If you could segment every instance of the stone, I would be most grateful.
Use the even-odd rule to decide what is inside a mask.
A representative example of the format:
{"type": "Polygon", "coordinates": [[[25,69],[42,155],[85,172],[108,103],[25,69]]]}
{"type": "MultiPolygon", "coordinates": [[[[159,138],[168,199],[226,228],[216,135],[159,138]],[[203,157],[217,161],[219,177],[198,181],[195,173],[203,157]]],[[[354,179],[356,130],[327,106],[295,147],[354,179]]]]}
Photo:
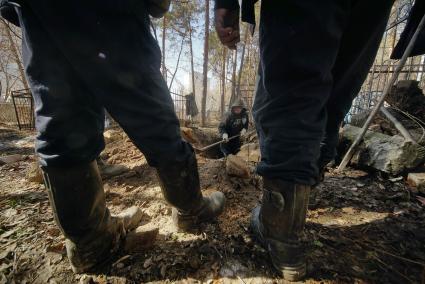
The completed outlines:
{"type": "Polygon", "coordinates": [[[99,169],[100,173],[103,177],[108,177],[108,178],[120,175],[128,171],[129,170],[126,166],[122,165],[108,164],[101,164],[103,165],[99,165],[99,169]]]}
{"type": "Polygon", "coordinates": [[[159,232],[159,228],[148,223],[148,224],[139,227],[127,234],[124,247],[125,251],[129,253],[133,253],[142,252],[148,249],[153,247],[157,239],[159,232]]]}
{"type": "MultiPolygon", "coordinates": [[[[405,140],[402,136],[397,135],[391,136],[384,134],[371,131],[368,131],[357,151],[352,158],[351,162],[360,166],[372,167],[380,171],[394,175],[398,175],[404,172],[415,168],[424,163],[425,159],[425,147],[405,140]]],[[[360,132],[361,128],[350,125],[346,125],[343,130],[342,135],[342,143],[348,145],[352,143],[360,132]]]]}
{"type": "Polygon", "coordinates": [[[246,178],[250,178],[250,170],[247,164],[241,157],[233,155],[228,155],[226,161],[226,171],[229,176],[233,176],[248,179],[246,178]]]}
{"type": "Polygon", "coordinates": [[[123,135],[119,131],[111,129],[110,129],[104,132],[104,138],[106,143],[112,143],[117,141],[123,139],[123,135]]]}
{"type": "Polygon", "coordinates": [[[26,177],[29,182],[33,182],[41,184],[43,184],[43,173],[39,164],[38,161],[36,161],[31,164],[26,174],[26,177]]]}
{"type": "Polygon", "coordinates": [[[240,150],[237,154],[237,156],[242,158],[245,161],[258,163],[260,161],[261,157],[260,149],[258,144],[256,143],[250,143],[242,146],[240,150]]]}
{"type": "Polygon", "coordinates": [[[136,206],[133,206],[129,208],[119,214],[115,216],[124,220],[124,225],[127,231],[133,230],[133,229],[137,228],[140,223],[142,219],[144,214],[140,208],[136,206]]]}
{"type": "Polygon", "coordinates": [[[409,173],[407,178],[407,182],[409,185],[409,186],[413,187],[419,191],[423,193],[425,193],[425,173],[409,173]]]}
{"type": "Polygon", "coordinates": [[[25,159],[25,157],[24,155],[16,154],[12,154],[14,155],[9,155],[0,157],[0,165],[9,164],[15,163],[21,161],[25,159]]]}

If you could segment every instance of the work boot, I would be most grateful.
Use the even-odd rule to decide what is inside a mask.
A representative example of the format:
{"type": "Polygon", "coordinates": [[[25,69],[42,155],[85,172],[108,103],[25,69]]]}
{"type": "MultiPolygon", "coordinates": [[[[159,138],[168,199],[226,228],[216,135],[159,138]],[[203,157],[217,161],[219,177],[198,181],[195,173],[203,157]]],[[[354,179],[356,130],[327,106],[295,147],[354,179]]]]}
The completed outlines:
{"type": "Polygon", "coordinates": [[[45,184],[47,189],[55,220],[65,237],[67,253],[72,269],[75,273],[80,273],[90,271],[96,268],[110,259],[118,249],[122,240],[125,236],[125,230],[123,218],[112,217],[106,206],[104,192],[96,161],[90,163],[78,166],[63,168],[44,167],[43,169],[45,184]]]}
{"type": "Polygon", "coordinates": [[[306,274],[306,265],[304,249],[300,241],[300,236],[303,231],[305,223],[308,201],[310,190],[310,186],[296,184],[279,180],[271,180],[264,178],[264,190],[261,207],[260,205],[253,210],[251,222],[251,229],[260,243],[266,248],[271,258],[272,264],[282,275],[285,280],[290,281],[300,281],[306,274]]]}
{"type": "Polygon", "coordinates": [[[117,165],[109,164],[104,161],[99,157],[96,160],[101,176],[106,177],[112,177],[117,176],[124,173],[124,172],[128,171],[128,168],[126,166],[122,165],[117,165]]]}
{"type": "Polygon", "coordinates": [[[221,214],[224,208],[225,202],[225,197],[223,193],[219,192],[214,192],[208,196],[203,196],[200,189],[199,177],[197,163],[195,154],[193,153],[190,158],[183,162],[170,164],[164,167],[157,168],[157,172],[164,197],[169,204],[173,206],[172,213],[173,222],[180,231],[194,231],[199,229],[201,223],[211,221],[221,214]]]}

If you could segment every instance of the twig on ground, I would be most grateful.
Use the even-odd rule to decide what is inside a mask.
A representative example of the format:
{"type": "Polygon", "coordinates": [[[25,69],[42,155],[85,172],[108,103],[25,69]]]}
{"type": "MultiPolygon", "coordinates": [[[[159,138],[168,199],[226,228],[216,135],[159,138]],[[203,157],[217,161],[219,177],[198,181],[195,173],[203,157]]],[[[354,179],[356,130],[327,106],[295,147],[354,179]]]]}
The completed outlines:
{"type": "Polygon", "coordinates": [[[398,256],[394,254],[378,248],[367,245],[364,241],[360,243],[360,242],[353,240],[349,238],[343,237],[358,245],[363,248],[365,248],[388,255],[389,255],[400,260],[401,260],[419,265],[425,268],[425,263],[423,263],[413,260],[400,256],[398,256]]]}
{"type": "Polygon", "coordinates": [[[386,268],[395,272],[400,276],[404,278],[410,282],[410,283],[414,283],[414,281],[409,278],[405,275],[400,272],[392,267],[386,263],[382,261],[382,260],[375,256],[373,256],[374,259],[386,267],[386,268]]]}
{"type": "Polygon", "coordinates": [[[244,284],[246,284],[246,283],[241,277],[237,275],[237,277],[240,281],[241,282],[244,284]]]}

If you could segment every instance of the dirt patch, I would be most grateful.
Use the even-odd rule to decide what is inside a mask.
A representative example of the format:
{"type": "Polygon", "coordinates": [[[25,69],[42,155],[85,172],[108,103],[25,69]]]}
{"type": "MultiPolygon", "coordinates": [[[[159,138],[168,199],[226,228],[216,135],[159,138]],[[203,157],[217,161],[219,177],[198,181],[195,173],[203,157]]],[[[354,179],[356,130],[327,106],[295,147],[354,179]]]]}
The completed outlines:
{"type": "MultiPolygon", "coordinates": [[[[250,214],[261,195],[261,181],[256,175],[247,180],[228,177],[224,171],[224,161],[198,157],[201,184],[204,191],[218,190],[224,192],[228,200],[226,211],[216,223],[205,226],[203,233],[197,234],[176,233],[170,219],[171,209],[164,201],[153,169],[148,166],[144,158],[127,138],[107,145],[102,155],[108,162],[126,165],[130,170],[122,175],[104,180],[108,206],[114,214],[132,205],[141,206],[144,214],[143,222],[159,226],[159,238],[154,247],[141,253],[128,255],[123,252],[117,259],[122,258],[119,262],[97,275],[74,275],[69,269],[62,236],[54,223],[44,186],[25,180],[25,171],[36,158],[29,156],[26,160],[0,167],[0,283],[79,283],[131,283],[179,281],[183,283],[209,282],[214,283],[278,283],[282,282],[270,265],[265,251],[254,242],[248,230],[250,214]]],[[[309,275],[305,283],[419,283],[423,281],[425,257],[425,207],[405,185],[403,181],[392,182],[378,175],[349,169],[345,175],[328,173],[325,182],[313,192],[307,221],[305,241],[309,254],[309,275]]]]}

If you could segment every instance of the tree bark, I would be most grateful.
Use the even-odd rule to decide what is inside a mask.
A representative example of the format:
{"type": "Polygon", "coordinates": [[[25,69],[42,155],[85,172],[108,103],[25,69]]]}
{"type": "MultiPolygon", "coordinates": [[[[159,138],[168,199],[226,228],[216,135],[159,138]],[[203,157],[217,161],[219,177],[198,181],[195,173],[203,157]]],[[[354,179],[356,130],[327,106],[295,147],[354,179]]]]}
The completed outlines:
{"type": "Polygon", "coordinates": [[[164,15],[163,19],[163,23],[162,40],[162,73],[165,80],[167,83],[167,71],[165,62],[166,58],[165,60],[166,51],[165,53],[166,43],[166,15],[164,15]]]}
{"type": "Polygon", "coordinates": [[[233,63],[232,81],[232,89],[230,101],[229,100],[230,105],[234,102],[236,95],[236,78],[237,60],[237,48],[234,52],[233,63]]]}
{"type": "Polygon", "coordinates": [[[23,65],[17,48],[13,39],[12,34],[10,30],[10,28],[3,20],[3,22],[6,26],[5,28],[7,36],[10,42],[10,46],[12,53],[14,57],[15,62],[17,65],[19,70],[20,76],[21,81],[25,89],[29,89],[29,86],[26,79],[23,65]]]}
{"type": "Polygon", "coordinates": [[[169,90],[171,90],[172,85],[175,78],[176,74],[177,73],[180,61],[183,48],[184,44],[185,37],[183,37],[182,40],[179,53],[175,69],[172,77],[171,80],[169,87],[169,90]]]}
{"type": "Polygon", "coordinates": [[[237,97],[235,98],[241,98],[241,89],[240,91],[242,75],[244,64],[245,55],[246,47],[248,39],[249,27],[250,26],[246,25],[245,28],[244,42],[240,61],[241,61],[239,68],[238,76],[237,89],[237,93],[236,91],[237,97]]]}
{"type": "MultiPolygon", "coordinates": [[[[189,41],[190,45],[191,67],[192,87],[192,92],[194,97],[196,98],[195,89],[195,79],[194,62],[193,48],[192,33],[192,27],[190,26],[189,29],[189,41]]],[[[189,24],[190,25],[190,22],[189,24]]]]}
{"type": "Polygon", "coordinates": [[[208,67],[209,45],[209,0],[206,0],[205,3],[206,3],[205,12],[205,30],[204,49],[204,53],[203,74],[203,84],[202,105],[202,117],[201,122],[202,126],[205,126],[206,122],[206,106],[208,82],[208,67]]]}
{"type": "Polygon", "coordinates": [[[221,79],[221,115],[223,118],[225,111],[225,99],[226,81],[226,62],[227,50],[224,46],[223,49],[223,53],[221,79]]]}

